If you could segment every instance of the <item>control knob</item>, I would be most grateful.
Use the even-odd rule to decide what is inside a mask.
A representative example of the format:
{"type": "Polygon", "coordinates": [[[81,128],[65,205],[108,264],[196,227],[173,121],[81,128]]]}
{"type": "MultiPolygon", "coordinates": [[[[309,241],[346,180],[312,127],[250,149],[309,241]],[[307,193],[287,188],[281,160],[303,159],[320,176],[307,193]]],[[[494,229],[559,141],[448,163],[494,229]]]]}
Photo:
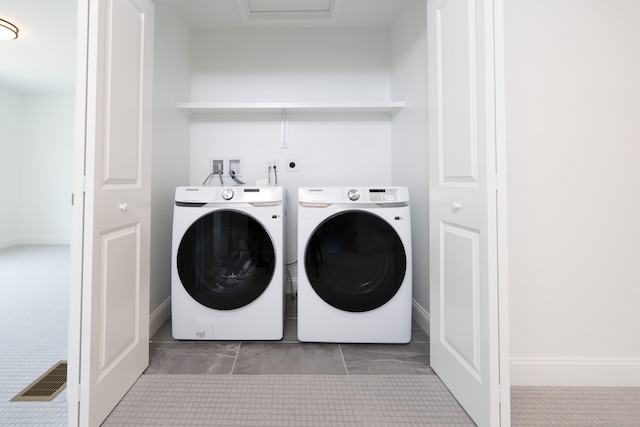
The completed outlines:
{"type": "Polygon", "coordinates": [[[359,191],[355,189],[350,189],[347,194],[349,199],[353,201],[357,201],[360,197],[359,191]]]}
{"type": "Polygon", "coordinates": [[[233,190],[229,189],[225,189],[222,193],[222,198],[225,200],[230,200],[234,197],[234,193],[233,190]]]}

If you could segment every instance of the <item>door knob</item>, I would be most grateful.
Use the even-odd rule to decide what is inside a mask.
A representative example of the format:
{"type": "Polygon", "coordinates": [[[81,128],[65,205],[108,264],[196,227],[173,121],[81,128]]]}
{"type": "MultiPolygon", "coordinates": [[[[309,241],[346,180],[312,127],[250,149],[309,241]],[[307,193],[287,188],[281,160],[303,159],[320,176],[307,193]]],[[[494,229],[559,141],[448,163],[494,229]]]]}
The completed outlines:
{"type": "Polygon", "coordinates": [[[461,207],[461,203],[456,201],[452,203],[452,209],[457,212],[461,207]]]}
{"type": "Polygon", "coordinates": [[[126,212],[128,209],[128,204],[125,202],[124,202],[119,205],[119,209],[123,212],[126,212]]]}

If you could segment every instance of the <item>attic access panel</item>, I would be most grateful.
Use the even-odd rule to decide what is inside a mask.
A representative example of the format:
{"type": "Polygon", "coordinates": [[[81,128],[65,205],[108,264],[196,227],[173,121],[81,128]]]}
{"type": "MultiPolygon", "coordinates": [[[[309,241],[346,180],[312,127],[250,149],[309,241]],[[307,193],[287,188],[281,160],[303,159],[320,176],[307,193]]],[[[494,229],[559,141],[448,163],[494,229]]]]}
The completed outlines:
{"type": "Polygon", "coordinates": [[[330,13],[334,2],[333,0],[247,0],[249,8],[248,7],[250,14],[261,13],[322,13],[326,14],[330,13]]]}
{"type": "Polygon", "coordinates": [[[246,24],[263,24],[268,23],[272,25],[277,24],[290,25],[302,22],[329,23],[337,23],[342,11],[344,0],[235,0],[240,20],[246,24]]]}

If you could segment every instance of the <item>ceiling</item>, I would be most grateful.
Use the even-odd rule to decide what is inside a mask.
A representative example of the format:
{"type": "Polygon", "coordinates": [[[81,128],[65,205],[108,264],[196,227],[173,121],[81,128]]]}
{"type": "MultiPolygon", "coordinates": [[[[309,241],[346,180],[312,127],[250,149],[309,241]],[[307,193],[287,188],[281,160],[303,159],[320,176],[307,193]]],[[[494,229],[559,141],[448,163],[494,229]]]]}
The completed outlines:
{"type": "MultiPolygon", "coordinates": [[[[19,27],[19,36],[17,40],[0,42],[0,85],[24,93],[34,93],[72,90],[75,84],[76,18],[76,3],[80,0],[2,0],[0,7],[0,17],[19,27]]],[[[328,27],[371,27],[388,26],[406,0],[216,0],[155,0],[156,3],[176,8],[176,12],[193,28],[284,27],[319,26],[328,27]],[[297,5],[307,1],[329,5],[316,12],[289,10],[289,5],[297,5]],[[271,5],[285,5],[284,10],[270,12],[264,10],[271,5]]]]}
{"type": "MultiPolygon", "coordinates": [[[[212,0],[156,0],[156,3],[173,4],[179,6],[179,12],[192,28],[227,28],[250,27],[294,27],[309,26],[340,27],[373,27],[388,26],[406,1],[404,0],[212,0]],[[317,13],[304,9],[307,2],[311,4],[328,4],[329,11],[318,10],[317,13]],[[270,4],[276,10],[278,4],[287,5],[298,5],[298,11],[288,10],[288,6],[284,11],[266,11],[270,4]]],[[[319,10],[327,7],[320,5],[319,10]]]]}
{"type": "Polygon", "coordinates": [[[73,89],[75,82],[76,18],[76,0],[3,0],[0,4],[0,18],[11,22],[19,28],[19,38],[11,41],[0,41],[0,85],[19,92],[30,93],[60,91],[68,91],[73,89]]]}

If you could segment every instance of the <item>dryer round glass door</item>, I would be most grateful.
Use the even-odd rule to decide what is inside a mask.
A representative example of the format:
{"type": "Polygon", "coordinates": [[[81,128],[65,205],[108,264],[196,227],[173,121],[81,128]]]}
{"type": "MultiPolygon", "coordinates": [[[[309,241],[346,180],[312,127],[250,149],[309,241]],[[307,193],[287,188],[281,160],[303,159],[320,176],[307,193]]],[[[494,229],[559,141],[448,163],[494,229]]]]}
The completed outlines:
{"type": "Polygon", "coordinates": [[[203,305],[214,309],[229,310],[243,307],[258,298],[270,284],[274,273],[275,259],[274,245],[265,228],[254,218],[242,212],[230,210],[220,210],[205,215],[192,224],[185,233],[180,243],[177,254],[177,270],[182,284],[191,297],[203,305]]]}
{"type": "Polygon", "coordinates": [[[385,304],[397,293],[403,282],[406,270],[406,254],[401,239],[391,225],[379,216],[364,211],[346,211],[326,219],[316,228],[307,244],[304,261],[307,277],[312,287],[319,297],[332,306],[345,311],[362,312],[375,309],[385,304]]]}

